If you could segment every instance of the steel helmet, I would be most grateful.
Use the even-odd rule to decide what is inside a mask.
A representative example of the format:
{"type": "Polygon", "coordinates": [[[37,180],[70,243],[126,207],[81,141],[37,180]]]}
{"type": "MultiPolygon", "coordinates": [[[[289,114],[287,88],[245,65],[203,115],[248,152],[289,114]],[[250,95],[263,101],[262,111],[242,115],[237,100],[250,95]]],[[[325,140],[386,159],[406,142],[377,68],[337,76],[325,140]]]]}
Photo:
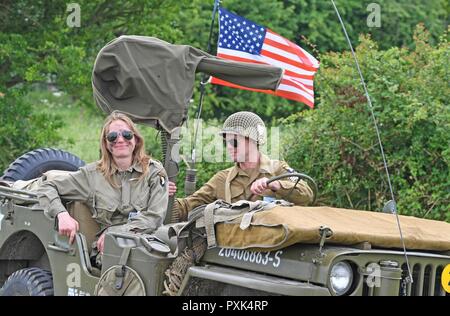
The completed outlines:
{"type": "Polygon", "coordinates": [[[220,132],[221,135],[230,134],[240,135],[249,138],[253,140],[259,145],[266,143],[266,128],[264,123],[262,119],[257,115],[251,112],[245,111],[240,111],[242,112],[237,112],[231,115],[226,119],[220,132]]]}

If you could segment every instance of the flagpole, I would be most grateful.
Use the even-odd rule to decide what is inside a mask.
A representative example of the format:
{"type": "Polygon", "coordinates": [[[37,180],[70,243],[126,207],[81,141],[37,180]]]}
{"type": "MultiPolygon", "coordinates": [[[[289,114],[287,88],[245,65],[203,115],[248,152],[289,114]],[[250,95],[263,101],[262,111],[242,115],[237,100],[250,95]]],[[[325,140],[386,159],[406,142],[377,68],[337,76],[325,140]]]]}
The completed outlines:
{"type": "MultiPolygon", "coordinates": [[[[195,167],[196,161],[196,146],[200,121],[202,110],[203,101],[205,92],[205,86],[207,83],[208,76],[205,74],[203,74],[201,79],[200,86],[200,95],[199,102],[196,115],[195,123],[195,127],[194,138],[192,143],[191,152],[191,157],[190,161],[187,161],[187,166],[185,182],[185,194],[186,196],[190,195],[195,192],[196,188],[196,171],[195,167]]],[[[215,19],[219,6],[220,0],[214,0],[214,5],[212,13],[207,48],[207,52],[211,54],[211,41],[214,27],[214,23],[215,19]]]]}
{"type": "MultiPolygon", "coordinates": [[[[200,94],[199,103],[196,115],[196,124],[194,136],[193,144],[191,152],[191,160],[195,165],[195,152],[196,142],[198,134],[199,120],[201,115],[202,109],[203,100],[205,92],[205,86],[207,83],[207,79],[209,76],[203,73],[200,85],[200,94]]],[[[219,7],[220,0],[214,0],[214,4],[210,26],[207,48],[207,52],[211,54],[211,41],[214,25],[215,18],[219,7]]]]}
{"type": "Polygon", "coordinates": [[[209,36],[208,40],[207,51],[209,53],[211,53],[211,41],[214,25],[215,17],[217,13],[218,7],[219,9],[220,0],[214,0],[214,4],[211,21],[210,28],[209,36]]]}

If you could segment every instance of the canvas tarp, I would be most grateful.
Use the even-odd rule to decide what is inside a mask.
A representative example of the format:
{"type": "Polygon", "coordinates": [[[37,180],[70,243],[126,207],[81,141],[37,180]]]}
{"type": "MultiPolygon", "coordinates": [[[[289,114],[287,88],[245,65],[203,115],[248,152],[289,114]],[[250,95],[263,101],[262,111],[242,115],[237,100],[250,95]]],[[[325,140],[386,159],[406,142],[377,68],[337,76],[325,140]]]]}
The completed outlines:
{"type": "MultiPolygon", "coordinates": [[[[328,207],[276,206],[276,207],[254,213],[249,227],[245,229],[240,228],[241,218],[234,219],[230,222],[217,223],[215,232],[217,243],[220,247],[241,249],[252,248],[271,250],[279,249],[297,243],[319,243],[321,237],[319,231],[320,227],[325,226],[331,229],[333,233],[326,243],[353,245],[368,241],[373,247],[386,248],[402,248],[402,245],[395,215],[386,213],[353,210],[328,207]]],[[[407,249],[416,250],[445,251],[450,250],[450,223],[416,218],[409,216],[399,216],[404,240],[407,249]]]]}
{"type": "Polygon", "coordinates": [[[280,83],[283,72],[281,68],[265,65],[231,61],[218,58],[191,46],[171,44],[153,37],[137,36],[122,36],[107,44],[99,53],[96,59],[92,75],[92,81],[94,98],[98,106],[108,114],[115,110],[126,113],[136,122],[144,123],[154,127],[160,126],[169,132],[182,125],[186,118],[187,108],[192,97],[196,72],[202,72],[239,85],[257,89],[276,90],[280,83]]]}

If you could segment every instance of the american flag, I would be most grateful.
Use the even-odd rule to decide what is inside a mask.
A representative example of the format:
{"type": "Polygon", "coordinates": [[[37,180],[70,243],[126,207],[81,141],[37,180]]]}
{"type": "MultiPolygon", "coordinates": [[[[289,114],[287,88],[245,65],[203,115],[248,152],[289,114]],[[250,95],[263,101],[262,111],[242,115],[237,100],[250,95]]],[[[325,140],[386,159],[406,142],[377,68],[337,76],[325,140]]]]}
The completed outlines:
{"type": "Polygon", "coordinates": [[[288,99],[298,101],[307,104],[311,109],[314,105],[314,96],[313,83],[314,75],[319,67],[319,62],[311,55],[299,46],[268,29],[254,22],[230,12],[222,8],[219,8],[219,34],[217,56],[222,58],[236,61],[267,64],[278,67],[283,68],[284,72],[280,85],[276,91],[252,89],[233,84],[216,78],[212,78],[211,83],[238,88],[272,94],[288,99]]]}

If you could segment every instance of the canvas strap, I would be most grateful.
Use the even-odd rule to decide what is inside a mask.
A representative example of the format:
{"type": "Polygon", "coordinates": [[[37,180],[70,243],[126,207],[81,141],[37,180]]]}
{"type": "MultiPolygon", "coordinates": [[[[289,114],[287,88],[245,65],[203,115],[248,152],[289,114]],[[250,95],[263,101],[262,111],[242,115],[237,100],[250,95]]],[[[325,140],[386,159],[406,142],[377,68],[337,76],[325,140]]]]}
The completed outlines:
{"type": "Polygon", "coordinates": [[[131,249],[131,247],[124,247],[119,262],[119,266],[115,269],[116,281],[115,286],[116,290],[120,290],[123,286],[126,269],[125,269],[131,249]]]}

